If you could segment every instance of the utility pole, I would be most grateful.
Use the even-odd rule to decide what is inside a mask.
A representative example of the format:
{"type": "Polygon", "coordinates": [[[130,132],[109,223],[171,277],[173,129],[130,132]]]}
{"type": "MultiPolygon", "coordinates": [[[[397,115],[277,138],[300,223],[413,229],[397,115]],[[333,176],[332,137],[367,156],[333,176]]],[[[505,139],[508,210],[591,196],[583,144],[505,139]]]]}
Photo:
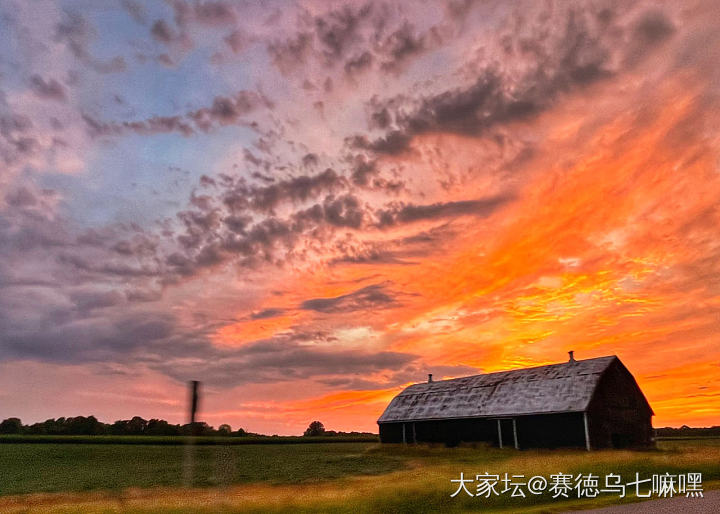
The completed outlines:
{"type": "Polygon", "coordinates": [[[198,408],[199,396],[199,381],[195,380],[189,381],[190,393],[190,412],[189,421],[191,425],[192,429],[192,434],[197,435],[195,426],[196,420],[196,416],[198,408]]]}
{"type": "Polygon", "coordinates": [[[195,438],[198,433],[198,427],[196,423],[196,418],[199,405],[199,389],[200,381],[193,380],[188,383],[189,389],[189,413],[190,435],[186,437],[185,442],[183,456],[183,483],[185,487],[191,487],[193,483],[194,462],[195,442],[195,438]]]}

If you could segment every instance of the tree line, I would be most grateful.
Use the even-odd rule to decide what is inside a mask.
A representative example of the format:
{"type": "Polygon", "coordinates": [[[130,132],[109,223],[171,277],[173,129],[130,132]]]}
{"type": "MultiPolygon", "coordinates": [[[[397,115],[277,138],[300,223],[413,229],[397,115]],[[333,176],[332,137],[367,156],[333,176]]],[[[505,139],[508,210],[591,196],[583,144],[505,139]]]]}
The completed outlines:
{"type": "MultiPolygon", "coordinates": [[[[124,420],[118,420],[111,424],[104,423],[91,416],[62,417],[28,425],[24,425],[20,419],[15,417],[8,418],[0,422],[0,434],[45,435],[116,435],[185,436],[183,435],[236,437],[255,436],[262,436],[262,434],[251,433],[241,428],[234,430],[227,424],[220,424],[217,429],[204,422],[197,422],[193,424],[172,424],[164,420],[155,418],[148,420],[138,416],[124,420]]],[[[312,421],[303,435],[307,437],[322,436],[358,436],[375,435],[365,432],[339,432],[325,429],[324,425],[318,421],[312,421]]]]}
{"type": "Polygon", "coordinates": [[[684,425],[678,428],[668,427],[659,428],[655,429],[655,435],[661,437],[677,437],[720,436],[720,426],[704,427],[703,428],[697,427],[691,427],[684,425]]]}
{"type": "Polygon", "coordinates": [[[155,418],[148,420],[138,416],[124,420],[118,420],[111,424],[102,422],[90,414],[90,416],[62,417],[28,425],[24,425],[19,418],[9,418],[0,422],[0,434],[53,435],[143,435],[166,436],[192,435],[209,436],[244,436],[253,435],[240,428],[234,431],[229,424],[222,424],[217,429],[204,422],[197,422],[193,424],[172,424],[164,420],[155,418]]]}

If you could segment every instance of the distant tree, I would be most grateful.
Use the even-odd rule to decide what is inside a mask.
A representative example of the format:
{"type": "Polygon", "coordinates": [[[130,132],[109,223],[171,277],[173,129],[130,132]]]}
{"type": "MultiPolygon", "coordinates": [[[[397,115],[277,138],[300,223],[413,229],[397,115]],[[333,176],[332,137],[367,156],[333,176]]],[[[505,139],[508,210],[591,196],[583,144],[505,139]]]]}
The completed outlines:
{"type": "Polygon", "coordinates": [[[142,435],[146,429],[147,421],[139,416],[136,416],[129,420],[118,420],[109,427],[108,432],[114,435],[142,435]]]}
{"type": "Polygon", "coordinates": [[[180,435],[206,436],[213,435],[213,427],[204,422],[197,421],[193,424],[185,424],[180,427],[180,435]]]}
{"type": "Polygon", "coordinates": [[[319,436],[325,434],[325,428],[323,424],[319,421],[312,421],[309,426],[304,433],[305,436],[319,436]]]}
{"type": "Polygon", "coordinates": [[[105,425],[99,422],[93,415],[87,417],[81,416],[66,419],[64,433],[71,435],[99,435],[105,433],[105,425]]]}
{"type": "Polygon", "coordinates": [[[22,427],[22,423],[20,419],[12,417],[4,420],[0,424],[0,433],[5,434],[17,434],[21,433],[22,427]]]}
{"type": "Polygon", "coordinates": [[[233,435],[243,437],[248,435],[248,433],[242,428],[238,428],[233,434],[233,435]]]}
{"type": "Polygon", "coordinates": [[[147,425],[147,421],[141,417],[135,416],[128,422],[128,428],[131,435],[142,435],[144,432],[147,425]]]}
{"type": "Polygon", "coordinates": [[[143,433],[147,435],[166,436],[170,436],[179,435],[180,431],[180,427],[177,425],[173,425],[164,420],[158,419],[152,419],[147,422],[147,424],[143,433]]]}
{"type": "Polygon", "coordinates": [[[221,424],[218,428],[217,433],[222,436],[227,436],[231,435],[232,431],[231,425],[227,424],[221,424]]]}
{"type": "Polygon", "coordinates": [[[113,435],[128,435],[128,426],[129,420],[117,420],[109,427],[108,432],[113,435]]]}
{"type": "Polygon", "coordinates": [[[58,420],[52,419],[48,420],[49,424],[48,433],[55,435],[62,435],[67,433],[66,421],[66,417],[61,417],[56,419],[58,420]]]}

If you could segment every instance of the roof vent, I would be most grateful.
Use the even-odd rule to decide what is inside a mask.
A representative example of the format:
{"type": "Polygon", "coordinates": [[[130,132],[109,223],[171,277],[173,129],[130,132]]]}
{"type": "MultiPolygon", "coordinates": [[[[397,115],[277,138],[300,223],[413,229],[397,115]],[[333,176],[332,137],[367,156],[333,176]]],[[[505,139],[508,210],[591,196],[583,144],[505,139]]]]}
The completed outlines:
{"type": "Polygon", "coordinates": [[[433,381],[433,377],[432,373],[429,373],[428,376],[428,383],[432,383],[433,381]]]}
{"type": "Polygon", "coordinates": [[[576,361],[574,357],[574,351],[570,351],[568,352],[569,356],[569,363],[576,362],[576,361]]]}

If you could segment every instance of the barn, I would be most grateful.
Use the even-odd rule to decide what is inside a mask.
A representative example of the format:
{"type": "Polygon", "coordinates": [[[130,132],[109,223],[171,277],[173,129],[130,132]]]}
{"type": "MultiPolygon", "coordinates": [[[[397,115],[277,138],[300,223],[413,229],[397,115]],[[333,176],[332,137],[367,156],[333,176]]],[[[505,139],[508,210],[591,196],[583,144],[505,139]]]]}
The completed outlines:
{"type": "Polygon", "coordinates": [[[434,382],[429,374],[428,382],[409,386],[395,397],[378,420],[380,437],[382,443],[443,443],[451,447],[463,442],[488,442],[500,447],[533,448],[577,447],[589,449],[604,448],[641,447],[652,445],[652,409],[632,375],[616,355],[582,360],[574,360],[573,352],[569,352],[570,358],[564,363],[478,375],[434,382]]]}

